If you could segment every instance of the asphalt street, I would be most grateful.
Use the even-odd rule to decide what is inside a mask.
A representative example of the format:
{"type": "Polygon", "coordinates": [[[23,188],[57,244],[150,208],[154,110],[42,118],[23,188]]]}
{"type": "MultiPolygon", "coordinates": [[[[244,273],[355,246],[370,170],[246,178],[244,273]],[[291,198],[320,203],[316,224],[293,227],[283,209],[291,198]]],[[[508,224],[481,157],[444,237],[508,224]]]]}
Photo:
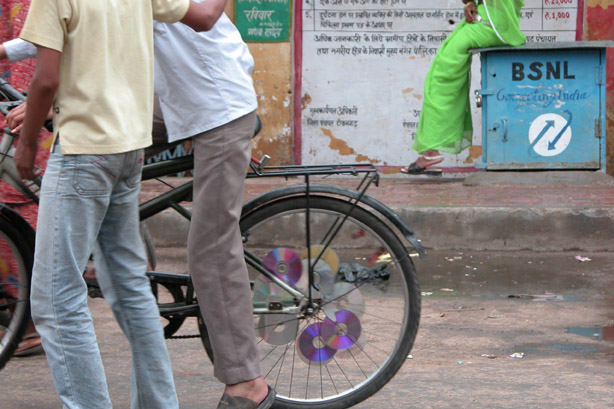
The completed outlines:
{"type": "MultiPolygon", "coordinates": [[[[614,298],[612,294],[614,253],[543,252],[505,252],[429,251],[427,261],[415,260],[422,291],[422,312],[419,333],[410,356],[397,374],[380,392],[355,407],[364,409],[381,408],[609,408],[614,400],[614,298]]],[[[212,368],[198,338],[168,341],[181,408],[216,408],[223,387],[213,379],[212,368]]],[[[55,393],[44,355],[12,359],[0,373],[0,384],[4,393],[0,409],[56,409],[62,407],[55,393]]],[[[130,354],[127,343],[103,299],[89,299],[115,408],[130,408],[130,354]]],[[[158,248],[158,270],[180,271],[183,267],[183,249],[158,248]]],[[[179,330],[185,334],[197,334],[196,324],[191,319],[179,330]]]]}

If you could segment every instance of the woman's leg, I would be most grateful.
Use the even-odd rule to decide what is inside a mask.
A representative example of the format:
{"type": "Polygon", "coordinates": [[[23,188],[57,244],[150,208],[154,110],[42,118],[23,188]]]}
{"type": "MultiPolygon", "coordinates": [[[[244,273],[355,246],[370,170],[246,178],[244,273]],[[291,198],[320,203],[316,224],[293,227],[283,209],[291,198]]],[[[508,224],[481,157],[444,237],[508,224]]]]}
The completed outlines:
{"type": "Polygon", "coordinates": [[[499,45],[500,41],[492,29],[486,25],[478,23],[470,24],[463,21],[443,43],[434,60],[425,79],[424,100],[416,137],[412,148],[423,155],[415,163],[422,169],[443,161],[439,156],[440,151],[455,154],[472,145],[472,128],[469,98],[471,55],[468,50],[472,48],[477,48],[495,45],[499,45]]]}

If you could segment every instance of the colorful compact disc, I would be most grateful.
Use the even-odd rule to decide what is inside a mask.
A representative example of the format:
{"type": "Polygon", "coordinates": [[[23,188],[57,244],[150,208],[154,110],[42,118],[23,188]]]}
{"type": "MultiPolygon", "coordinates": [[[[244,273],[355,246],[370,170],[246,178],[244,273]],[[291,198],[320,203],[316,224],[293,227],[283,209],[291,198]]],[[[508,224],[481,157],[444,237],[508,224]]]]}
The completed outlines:
{"type": "Polygon", "coordinates": [[[328,318],[334,321],[336,320],[336,313],[343,310],[348,310],[358,317],[361,317],[364,310],[364,299],[359,289],[350,283],[339,282],[334,284],[332,288],[332,291],[324,293],[324,302],[322,308],[328,318]]]}
{"type": "Polygon", "coordinates": [[[258,277],[254,283],[253,300],[255,304],[259,304],[263,302],[277,301],[291,305],[294,299],[289,293],[265,277],[258,277]]]}
{"type": "Polygon", "coordinates": [[[322,322],[316,322],[305,328],[300,334],[297,340],[297,350],[299,355],[303,361],[309,364],[324,364],[331,360],[337,351],[325,343],[321,335],[322,322]]]}
{"type": "MultiPolygon", "coordinates": [[[[330,268],[332,273],[335,274],[337,273],[339,266],[339,257],[333,250],[329,248],[325,248],[324,245],[319,244],[317,245],[313,245],[309,247],[311,259],[314,260],[316,259],[324,261],[330,268]]],[[[309,254],[308,250],[304,250],[300,255],[300,259],[304,260],[308,258],[309,254]]]]}
{"type": "Polygon", "coordinates": [[[263,258],[262,263],[264,267],[288,284],[293,285],[301,278],[302,268],[301,260],[298,254],[287,248],[278,248],[271,251],[263,258]]]}
{"type": "Polygon", "coordinates": [[[299,321],[295,316],[288,314],[265,314],[260,317],[256,328],[263,340],[272,345],[285,345],[295,340],[298,332],[299,321]]]}
{"type": "Polygon", "coordinates": [[[322,324],[320,333],[322,338],[326,345],[338,350],[345,350],[356,345],[361,335],[361,326],[359,318],[354,314],[347,310],[342,310],[336,312],[334,321],[328,318],[325,319],[322,324]]]}
{"type": "MultiPolygon", "coordinates": [[[[319,260],[313,268],[313,288],[316,289],[318,294],[330,293],[333,291],[334,279],[331,268],[325,261],[319,260]]],[[[302,271],[304,272],[301,276],[300,280],[297,282],[296,287],[306,292],[308,287],[309,275],[309,261],[305,258],[302,262],[302,271]]],[[[311,262],[315,261],[313,258],[311,262]]]]}

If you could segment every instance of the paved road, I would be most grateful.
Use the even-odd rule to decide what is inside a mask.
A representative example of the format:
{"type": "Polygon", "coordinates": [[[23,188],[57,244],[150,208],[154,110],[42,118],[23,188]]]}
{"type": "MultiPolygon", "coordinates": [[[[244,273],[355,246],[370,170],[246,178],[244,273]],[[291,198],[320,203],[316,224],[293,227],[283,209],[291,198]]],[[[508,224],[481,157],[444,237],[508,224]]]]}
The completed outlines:
{"type": "MultiPolygon", "coordinates": [[[[614,399],[614,298],[612,294],[614,257],[612,253],[580,254],[575,253],[485,252],[447,252],[430,252],[428,261],[416,261],[423,293],[421,326],[411,357],[393,380],[375,396],[355,407],[360,409],[453,408],[609,408],[614,399]],[[590,259],[582,263],[574,258],[579,255],[590,259]],[[522,358],[510,358],[515,353],[522,354],[522,358]]],[[[12,359],[0,373],[3,396],[0,409],[52,409],[60,408],[44,356],[12,359]]],[[[182,408],[215,408],[223,388],[213,380],[212,369],[198,339],[167,341],[173,362],[176,382],[182,408]]],[[[129,408],[130,372],[128,346],[103,299],[90,299],[115,408],[129,408]]],[[[175,258],[169,258],[162,249],[159,256],[160,269],[177,267],[175,258]]],[[[185,330],[196,332],[193,323],[185,330]]]]}

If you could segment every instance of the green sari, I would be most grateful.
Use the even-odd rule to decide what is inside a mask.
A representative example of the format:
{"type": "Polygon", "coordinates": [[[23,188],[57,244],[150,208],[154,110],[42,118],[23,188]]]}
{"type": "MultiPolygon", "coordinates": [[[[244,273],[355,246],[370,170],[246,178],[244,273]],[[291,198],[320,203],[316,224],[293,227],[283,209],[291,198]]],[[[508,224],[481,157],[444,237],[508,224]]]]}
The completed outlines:
{"type": "Polygon", "coordinates": [[[479,0],[478,12],[483,22],[467,23],[464,19],[442,44],[433,61],[425,80],[423,104],[416,135],[412,148],[420,153],[430,149],[455,154],[471,146],[473,134],[469,96],[471,56],[468,49],[508,45],[515,46],[523,44],[526,38],[519,28],[520,10],[524,4],[523,0],[479,0]]]}

